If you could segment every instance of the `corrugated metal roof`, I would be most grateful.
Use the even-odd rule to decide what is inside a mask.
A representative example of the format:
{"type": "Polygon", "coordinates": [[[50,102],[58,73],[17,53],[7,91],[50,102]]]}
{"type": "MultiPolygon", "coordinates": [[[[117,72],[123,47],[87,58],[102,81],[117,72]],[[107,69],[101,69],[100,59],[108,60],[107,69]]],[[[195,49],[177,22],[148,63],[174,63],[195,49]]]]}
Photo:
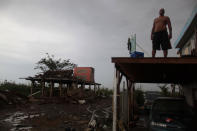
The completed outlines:
{"type": "Polygon", "coordinates": [[[186,32],[194,19],[196,17],[197,13],[197,4],[192,12],[191,16],[189,18],[186,23],[179,36],[177,40],[175,41],[174,45],[177,49],[178,47],[178,46],[181,40],[186,33],[186,32]]]}

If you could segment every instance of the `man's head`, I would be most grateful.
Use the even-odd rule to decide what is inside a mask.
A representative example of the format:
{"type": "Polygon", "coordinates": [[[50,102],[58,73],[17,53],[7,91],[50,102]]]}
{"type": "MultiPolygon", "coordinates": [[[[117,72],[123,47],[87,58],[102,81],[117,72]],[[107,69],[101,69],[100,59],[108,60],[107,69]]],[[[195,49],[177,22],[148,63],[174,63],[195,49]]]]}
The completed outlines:
{"type": "Polygon", "coordinates": [[[164,8],[161,8],[159,11],[159,15],[162,16],[164,16],[165,12],[164,8]]]}

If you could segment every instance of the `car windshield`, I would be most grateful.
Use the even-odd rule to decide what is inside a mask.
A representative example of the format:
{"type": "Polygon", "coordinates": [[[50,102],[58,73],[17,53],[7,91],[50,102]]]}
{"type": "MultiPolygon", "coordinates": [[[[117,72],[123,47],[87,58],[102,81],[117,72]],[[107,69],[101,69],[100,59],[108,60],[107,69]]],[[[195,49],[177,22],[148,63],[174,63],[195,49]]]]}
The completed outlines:
{"type": "Polygon", "coordinates": [[[146,93],[145,96],[147,100],[151,100],[152,101],[161,96],[159,93],[146,93]]]}
{"type": "Polygon", "coordinates": [[[153,119],[159,121],[165,121],[165,119],[169,117],[177,120],[181,120],[179,119],[184,118],[184,120],[182,119],[181,121],[183,120],[184,122],[185,118],[188,118],[191,114],[187,105],[184,101],[185,100],[156,100],[153,105],[152,110],[153,119]]]}
{"type": "Polygon", "coordinates": [[[154,103],[153,108],[154,111],[163,112],[176,112],[176,113],[184,111],[185,108],[184,108],[186,105],[183,100],[159,100],[158,102],[158,100],[154,103]]]}

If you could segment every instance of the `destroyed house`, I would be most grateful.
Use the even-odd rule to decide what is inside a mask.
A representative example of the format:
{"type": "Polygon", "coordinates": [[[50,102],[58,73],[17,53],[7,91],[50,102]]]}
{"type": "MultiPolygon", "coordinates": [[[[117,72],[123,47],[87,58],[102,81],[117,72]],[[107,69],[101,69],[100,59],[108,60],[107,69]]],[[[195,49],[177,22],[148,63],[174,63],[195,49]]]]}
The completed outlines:
{"type": "Polygon", "coordinates": [[[29,80],[30,80],[32,84],[31,93],[31,95],[34,94],[33,91],[34,93],[33,89],[36,88],[41,91],[42,96],[50,96],[50,97],[54,96],[54,90],[58,90],[59,92],[59,96],[64,96],[64,92],[68,90],[71,90],[78,89],[78,85],[80,85],[80,87],[83,91],[84,90],[86,85],[89,86],[89,90],[91,90],[91,86],[93,85],[94,89],[94,91],[98,90],[101,84],[97,83],[94,82],[94,68],[90,67],[77,67],[73,69],[75,70],[61,70],[51,71],[47,71],[42,74],[36,75],[33,77],[28,77],[24,79],[29,80]],[[59,87],[57,88],[54,87],[59,87]],[[41,86],[41,90],[40,88],[41,86]]]}

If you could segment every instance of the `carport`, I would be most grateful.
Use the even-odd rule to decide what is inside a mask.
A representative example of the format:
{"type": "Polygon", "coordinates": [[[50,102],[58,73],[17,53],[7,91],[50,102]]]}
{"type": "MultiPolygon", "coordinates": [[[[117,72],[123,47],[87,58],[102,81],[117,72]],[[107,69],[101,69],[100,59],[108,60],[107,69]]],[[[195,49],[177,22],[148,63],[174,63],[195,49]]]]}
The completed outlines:
{"type": "MultiPolygon", "coordinates": [[[[197,76],[196,78],[197,70],[197,58],[195,57],[190,57],[180,58],[176,57],[168,58],[140,58],[120,57],[113,57],[111,62],[115,64],[115,82],[113,94],[113,131],[119,130],[120,129],[122,125],[122,121],[120,119],[120,85],[123,75],[126,79],[127,84],[128,100],[128,109],[126,113],[128,113],[127,124],[126,122],[127,127],[131,129],[133,124],[134,116],[134,97],[133,95],[135,90],[133,85],[135,84],[133,83],[170,83],[184,85],[190,85],[190,83],[197,83],[197,76]]],[[[192,90],[192,102],[193,101],[195,101],[196,96],[194,95],[197,93],[193,93],[197,90],[192,90]]],[[[194,103],[194,107],[196,107],[196,102],[193,102],[194,103]]]]}

